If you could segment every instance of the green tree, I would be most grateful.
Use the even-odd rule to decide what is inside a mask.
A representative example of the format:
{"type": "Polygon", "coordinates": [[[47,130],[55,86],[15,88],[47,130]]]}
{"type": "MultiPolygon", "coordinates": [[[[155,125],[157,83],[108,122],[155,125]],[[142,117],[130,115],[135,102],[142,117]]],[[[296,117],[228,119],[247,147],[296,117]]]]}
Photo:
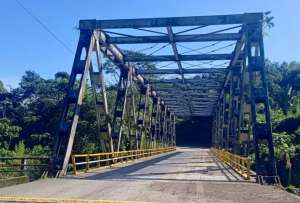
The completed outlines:
{"type": "MultiPolygon", "coordinates": [[[[300,64],[296,62],[291,62],[290,64],[286,63],[278,64],[280,63],[273,63],[269,61],[266,61],[266,66],[268,73],[269,83],[269,90],[271,99],[272,107],[276,109],[282,109],[284,114],[286,115],[290,109],[293,101],[296,102],[292,98],[299,96],[300,72],[300,64]]],[[[299,99],[297,99],[297,105],[299,105],[299,99]]],[[[297,106],[293,108],[297,110],[297,106]]]]}
{"type": "Polygon", "coordinates": [[[9,150],[11,147],[11,143],[13,139],[15,139],[19,138],[19,134],[21,130],[22,129],[18,126],[13,125],[8,119],[0,119],[0,141],[1,139],[0,146],[3,147],[5,149],[9,150]]]}
{"type": "Polygon", "coordinates": [[[3,82],[0,80],[0,93],[6,93],[7,91],[7,90],[4,86],[3,82]]]}

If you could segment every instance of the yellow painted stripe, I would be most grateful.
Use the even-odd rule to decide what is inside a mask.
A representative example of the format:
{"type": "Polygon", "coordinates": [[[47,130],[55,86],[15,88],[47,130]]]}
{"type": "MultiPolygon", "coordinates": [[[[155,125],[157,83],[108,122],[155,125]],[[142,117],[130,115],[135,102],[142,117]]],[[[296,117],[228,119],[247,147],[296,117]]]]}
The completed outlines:
{"type": "Polygon", "coordinates": [[[3,202],[11,202],[30,203],[28,202],[37,203],[144,203],[146,202],[136,201],[130,201],[112,200],[92,200],[76,199],[72,199],[56,198],[52,198],[34,197],[29,197],[11,196],[0,196],[0,201],[3,202]]]}

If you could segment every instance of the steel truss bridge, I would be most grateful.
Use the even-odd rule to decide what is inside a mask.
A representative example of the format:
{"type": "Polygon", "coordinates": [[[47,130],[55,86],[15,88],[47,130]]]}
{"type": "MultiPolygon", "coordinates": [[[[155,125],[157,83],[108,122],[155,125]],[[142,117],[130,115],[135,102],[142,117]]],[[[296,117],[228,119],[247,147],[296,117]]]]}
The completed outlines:
{"type": "Polygon", "coordinates": [[[117,152],[122,150],[123,143],[129,143],[127,150],[140,150],[146,148],[155,148],[162,145],[171,147],[176,145],[176,134],[175,129],[176,117],[188,117],[209,116],[213,117],[212,142],[214,148],[225,149],[235,154],[246,155],[253,149],[255,153],[255,160],[256,172],[258,176],[272,177],[276,175],[270,111],[266,75],[263,36],[263,25],[264,17],[262,13],[244,13],[246,14],[160,18],[129,19],[115,20],[81,20],[79,24],[80,36],[70,77],[53,155],[51,159],[53,172],[65,175],[71,154],[87,79],[89,76],[94,96],[99,132],[101,139],[101,146],[104,152],[117,152]],[[108,61],[113,64],[119,75],[117,87],[117,93],[111,116],[106,93],[107,76],[104,71],[104,64],[108,61]],[[269,154],[267,158],[261,158],[261,143],[265,143],[268,149],[269,154]],[[132,47],[141,47],[145,45],[149,47],[133,51],[132,47]],[[152,68],[144,68],[149,64],[152,68]],[[258,118],[258,112],[262,115],[258,118]]]}

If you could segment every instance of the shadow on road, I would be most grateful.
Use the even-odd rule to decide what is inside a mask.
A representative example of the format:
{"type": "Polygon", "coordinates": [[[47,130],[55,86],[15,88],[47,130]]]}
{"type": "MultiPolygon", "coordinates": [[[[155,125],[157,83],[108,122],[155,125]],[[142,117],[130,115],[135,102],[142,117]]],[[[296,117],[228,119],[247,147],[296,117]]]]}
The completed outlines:
{"type": "MultiPolygon", "coordinates": [[[[116,177],[121,178],[118,176],[123,175],[121,176],[126,176],[137,171],[154,164],[178,155],[182,153],[183,152],[176,152],[163,156],[159,157],[148,160],[142,161],[143,162],[134,163],[125,167],[114,169],[111,171],[109,171],[93,175],[88,176],[88,175],[83,177],[81,176],[73,176],[67,177],[65,178],[93,180],[99,179],[104,180],[111,179],[115,179],[116,177]]],[[[96,171],[92,172],[95,173],[96,171]]]]}
{"type": "Polygon", "coordinates": [[[234,174],[228,166],[221,163],[213,156],[209,154],[197,158],[206,158],[208,160],[200,160],[197,162],[194,157],[185,157],[179,156],[185,152],[180,151],[176,152],[155,158],[136,163],[134,163],[124,167],[113,169],[109,171],[99,171],[95,170],[78,176],[69,176],[65,178],[70,179],[98,180],[119,181],[139,181],[143,180],[160,181],[197,181],[220,182],[245,182],[240,177],[234,174]],[[224,177],[225,178],[206,178],[209,176],[213,177],[215,173],[224,177]],[[204,168],[201,168],[201,166],[190,166],[191,163],[198,164],[204,164],[204,168]],[[150,166],[160,167],[153,171],[145,167],[152,167],[150,166]],[[168,165],[171,167],[172,171],[165,170],[168,165]],[[188,170],[181,170],[188,165],[188,170]],[[205,178],[198,178],[202,175],[207,177],[205,178]],[[205,165],[205,163],[209,164],[214,163],[214,165],[205,165]],[[195,174],[195,178],[192,178],[193,174],[195,174]],[[167,160],[169,162],[161,162],[167,160]],[[196,167],[200,167],[200,169],[196,169],[196,167]],[[186,160],[184,161],[179,160],[186,160]]]}

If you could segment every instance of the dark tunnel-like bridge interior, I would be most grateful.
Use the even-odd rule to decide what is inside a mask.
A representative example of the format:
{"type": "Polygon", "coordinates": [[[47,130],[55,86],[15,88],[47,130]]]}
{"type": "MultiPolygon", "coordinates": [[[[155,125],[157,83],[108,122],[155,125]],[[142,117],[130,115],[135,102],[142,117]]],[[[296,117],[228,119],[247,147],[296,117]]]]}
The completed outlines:
{"type": "Polygon", "coordinates": [[[181,120],[180,118],[178,121],[176,127],[176,145],[178,146],[199,147],[203,147],[208,148],[212,146],[212,126],[213,118],[211,117],[189,117],[191,118],[181,120]]]}

